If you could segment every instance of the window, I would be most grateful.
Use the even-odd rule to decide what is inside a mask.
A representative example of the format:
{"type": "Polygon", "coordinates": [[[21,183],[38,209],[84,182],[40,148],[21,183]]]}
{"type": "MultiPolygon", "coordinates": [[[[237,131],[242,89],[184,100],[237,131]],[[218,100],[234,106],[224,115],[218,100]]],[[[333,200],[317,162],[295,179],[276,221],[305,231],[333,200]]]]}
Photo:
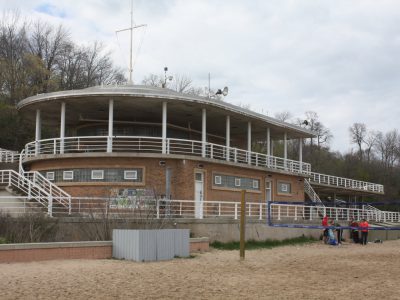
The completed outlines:
{"type": "Polygon", "coordinates": [[[124,179],[127,180],[136,180],[137,178],[137,171],[135,170],[126,170],[128,171],[124,171],[124,179]]]}
{"type": "Polygon", "coordinates": [[[46,178],[50,181],[54,181],[55,177],[55,172],[46,172],[46,178]]]}
{"type": "Polygon", "coordinates": [[[104,178],[104,170],[92,170],[91,173],[91,179],[96,180],[103,180],[104,178]]]}
{"type": "Polygon", "coordinates": [[[278,182],[278,193],[289,194],[291,193],[291,183],[287,182],[278,182]]]}
{"type": "Polygon", "coordinates": [[[252,186],[254,189],[258,189],[259,187],[259,181],[257,180],[253,180],[252,185],[252,186]]]}
{"type": "Polygon", "coordinates": [[[236,187],[240,187],[241,185],[241,179],[239,178],[235,178],[235,185],[236,187]]]}
{"type": "Polygon", "coordinates": [[[221,182],[221,176],[215,176],[215,184],[217,185],[221,185],[222,180],[221,182]]]}
{"type": "Polygon", "coordinates": [[[74,174],[74,172],[72,171],[63,171],[63,180],[73,180],[74,174]]]}

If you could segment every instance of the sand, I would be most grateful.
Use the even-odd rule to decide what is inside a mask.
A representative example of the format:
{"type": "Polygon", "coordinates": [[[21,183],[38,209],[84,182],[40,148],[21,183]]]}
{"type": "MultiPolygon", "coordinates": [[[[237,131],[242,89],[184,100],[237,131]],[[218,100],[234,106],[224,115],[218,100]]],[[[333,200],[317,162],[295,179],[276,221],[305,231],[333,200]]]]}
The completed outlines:
{"type": "Polygon", "coordinates": [[[279,248],[247,251],[245,261],[239,261],[239,251],[227,251],[213,250],[188,259],[175,259],[171,261],[144,263],[116,260],[66,260],[24,263],[0,264],[0,299],[400,299],[400,240],[364,246],[352,244],[345,244],[341,247],[328,246],[318,243],[299,246],[288,246],[279,248]]]}

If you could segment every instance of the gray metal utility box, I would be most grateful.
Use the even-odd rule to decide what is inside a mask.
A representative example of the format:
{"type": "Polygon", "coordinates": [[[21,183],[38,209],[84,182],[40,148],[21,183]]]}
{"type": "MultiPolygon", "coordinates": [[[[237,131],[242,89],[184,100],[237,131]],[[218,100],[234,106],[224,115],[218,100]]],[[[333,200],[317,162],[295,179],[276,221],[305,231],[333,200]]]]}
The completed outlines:
{"type": "Polygon", "coordinates": [[[178,256],[181,257],[189,257],[189,229],[170,229],[148,230],[137,230],[115,229],[113,231],[113,257],[119,259],[124,259],[138,261],[147,261],[168,260],[178,256]]]}

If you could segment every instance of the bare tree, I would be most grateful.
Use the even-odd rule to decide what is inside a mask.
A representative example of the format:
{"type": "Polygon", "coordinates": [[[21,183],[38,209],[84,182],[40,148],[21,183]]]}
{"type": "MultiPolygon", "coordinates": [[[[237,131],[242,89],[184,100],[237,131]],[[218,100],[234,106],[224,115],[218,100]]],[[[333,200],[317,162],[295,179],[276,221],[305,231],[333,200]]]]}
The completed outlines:
{"type": "Polygon", "coordinates": [[[368,132],[363,140],[363,142],[366,146],[365,150],[364,150],[367,156],[367,158],[368,164],[371,160],[372,150],[375,146],[377,142],[378,135],[377,132],[373,131],[368,131],[368,132]]]}
{"type": "Polygon", "coordinates": [[[363,123],[354,123],[350,128],[349,126],[349,130],[351,141],[351,142],[357,144],[359,149],[359,152],[358,150],[360,160],[362,159],[363,149],[362,151],[362,146],[367,134],[366,125],[363,123]]]}
{"type": "Polygon", "coordinates": [[[275,118],[283,122],[289,122],[292,117],[293,117],[291,113],[288,111],[282,111],[284,112],[277,113],[275,114],[275,118]]]}
{"type": "Polygon", "coordinates": [[[386,170],[392,170],[396,162],[400,158],[398,157],[399,147],[399,135],[396,129],[390,131],[385,134],[379,132],[377,136],[377,145],[376,149],[381,159],[383,165],[386,170]]]}
{"type": "MultiPolygon", "coordinates": [[[[144,77],[142,84],[150,86],[159,87],[163,87],[165,82],[166,87],[178,92],[188,94],[201,96],[205,96],[203,88],[194,87],[192,84],[193,82],[191,78],[185,75],[177,74],[173,76],[171,81],[168,80],[168,78],[165,78],[165,75],[160,75],[150,74],[144,77]]],[[[221,97],[215,97],[219,99],[221,97]]]]}

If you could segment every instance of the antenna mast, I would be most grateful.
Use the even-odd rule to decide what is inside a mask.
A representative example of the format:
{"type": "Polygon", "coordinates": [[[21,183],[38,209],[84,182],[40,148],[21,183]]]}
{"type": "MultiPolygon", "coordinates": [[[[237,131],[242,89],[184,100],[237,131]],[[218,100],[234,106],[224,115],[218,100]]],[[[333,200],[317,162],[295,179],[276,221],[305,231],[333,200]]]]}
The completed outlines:
{"type": "Polygon", "coordinates": [[[117,30],[116,33],[125,31],[130,30],[130,56],[129,75],[129,84],[131,84],[133,83],[132,79],[133,65],[133,29],[134,29],[147,26],[147,24],[135,25],[134,27],[133,16],[133,0],[131,2],[131,26],[128,28],[120,30],[117,30]]]}

